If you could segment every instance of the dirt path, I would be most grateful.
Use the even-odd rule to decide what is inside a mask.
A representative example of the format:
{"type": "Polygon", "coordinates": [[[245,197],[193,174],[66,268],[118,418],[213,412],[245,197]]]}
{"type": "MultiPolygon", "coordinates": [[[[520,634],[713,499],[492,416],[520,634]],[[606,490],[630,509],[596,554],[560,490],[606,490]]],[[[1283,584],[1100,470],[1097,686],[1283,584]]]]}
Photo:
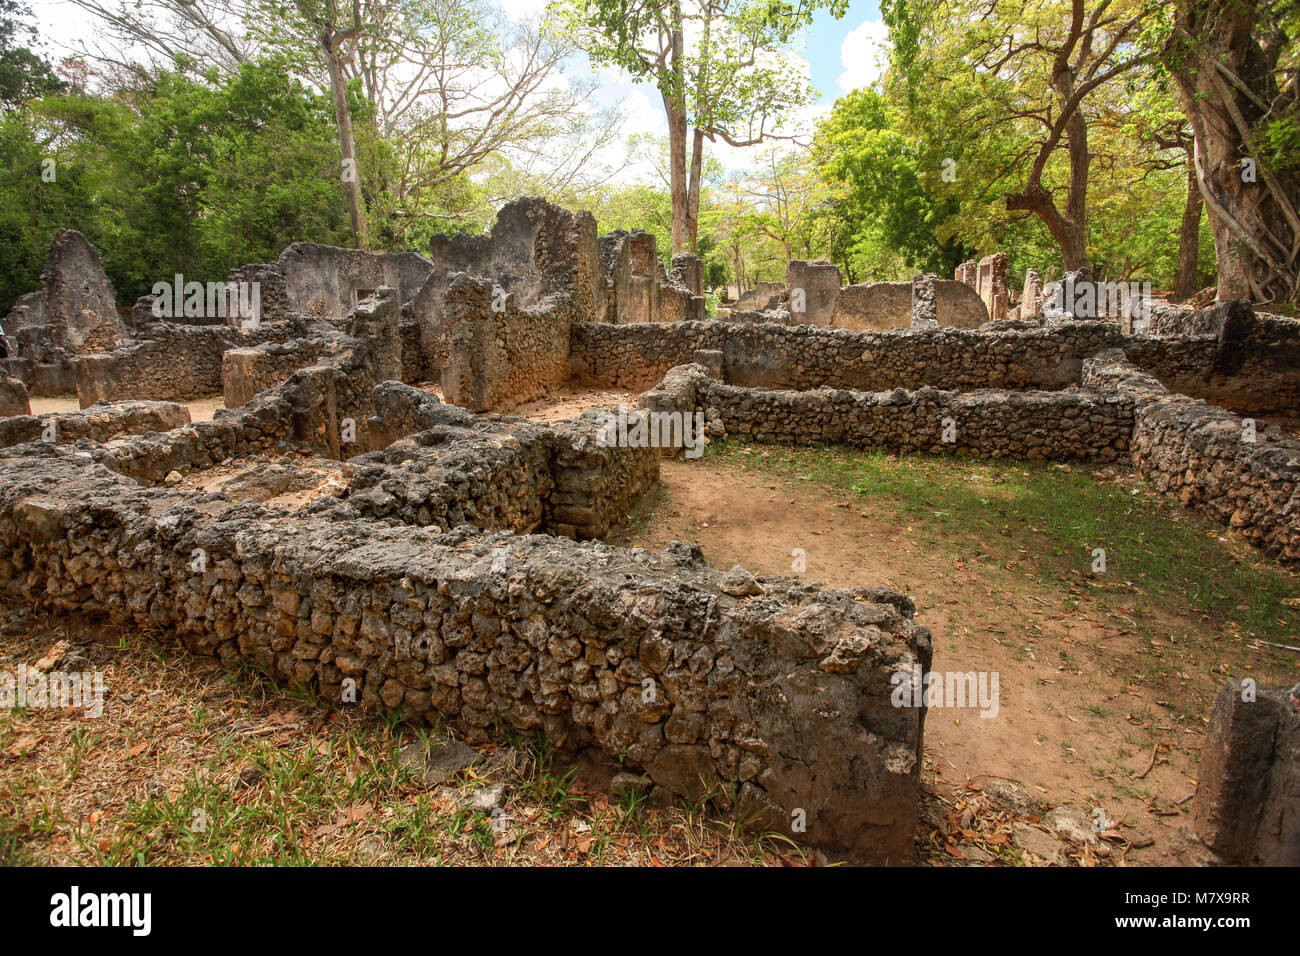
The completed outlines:
{"type": "Polygon", "coordinates": [[[899,516],[863,510],[863,501],[810,483],[731,469],[706,460],[697,462],[664,461],[662,485],[614,538],[615,542],[660,550],[676,539],[698,544],[711,564],[722,569],[738,563],[757,574],[791,574],[795,548],[806,552],[805,578],[831,586],[888,585],[911,595],[917,604],[917,620],[934,632],[934,671],[999,673],[999,713],[985,719],[977,709],[931,709],[926,721],[926,749],[935,787],[960,791],[1003,776],[1021,782],[1041,802],[1074,807],[1090,818],[1099,806],[1132,842],[1154,841],[1130,862],[1153,865],[1198,861],[1180,827],[1187,823],[1204,726],[1200,711],[1181,706],[1176,687],[1202,664],[1174,663],[1175,680],[1137,686],[1127,676],[1149,652],[1132,619],[1110,597],[1094,597],[1085,581],[1052,589],[1010,562],[1001,565],[989,555],[926,541],[899,516]]]}

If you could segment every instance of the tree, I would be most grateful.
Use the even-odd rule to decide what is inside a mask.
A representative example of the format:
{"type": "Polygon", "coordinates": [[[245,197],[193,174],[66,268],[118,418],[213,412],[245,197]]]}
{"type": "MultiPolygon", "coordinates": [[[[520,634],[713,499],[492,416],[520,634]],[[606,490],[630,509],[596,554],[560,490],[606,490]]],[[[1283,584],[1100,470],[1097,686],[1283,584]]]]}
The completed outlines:
{"type": "Polygon", "coordinates": [[[53,72],[48,62],[20,39],[26,33],[30,41],[36,38],[35,28],[22,22],[31,12],[17,0],[0,0],[0,104],[7,106],[18,106],[36,97],[61,90],[64,84],[53,72]]]}
{"type": "Polygon", "coordinates": [[[973,251],[970,246],[953,236],[941,241],[936,232],[957,212],[957,199],[937,196],[927,183],[927,170],[939,168],[941,157],[930,155],[925,140],[904,131],[909,125],[884,94],[876,90],[860,88],[837,101],[830,115],[819,126],[813,149],[821,174],[833,191],[824,214],[832,224],[832,245],[839,249],[846,274],[893,272],[901,266],[947,275],[973,251]],[[897,256],[881,257],[875,250],[882,244],[897,256]]]}
{"type": "Polygon", "coordinates": [[[815,172],[809,152],[801,150],[786,152],[774,148],[766,151],[757,170],[741,182],[740,189],[753,205],[752,219],[754,231],[779,243],[783,250],[786,263],[797,257],[794,253],[797,245],[801,258],[810,258],[813,242],[810,227],[815,211],[828,197],[827,188],[815,172]]]}
{"type": "Polygon", "coordinates": [[[1133,45],[1147,11],[1146,0],[961,0],[891,0],[881,6],[893,36],[897,30],[894,59],[909,87],[909,97],[915,101],[920,83],[967,73],[973,81],[964,87],[975,94],[964,101],[978,118],[976,128],[986,133],[992,125],[1014,123],[1023,136],[1006,164],[1007,171],[1024,169],[1023,178],[1003,195],[1007,211],[1030,213],[1042,221],[1057,242],[1067,271],[1088,265],[1087,208],[1089,177],[1088,115],[1084,108],[1090,96],[1123,74],[1152,59],[1133,45]],[[1063,203],[1049,175],[1050,164],[1062,151],[1065,157],[1063,203]]]}
{"type": "Polygon", "coordinates": [[[1193,129],[1197,185],[1206,205],[1217,256],[1219,299],[1247,297],[1259,302],[1300,299],[1300,111],[1300,81],[1297,77],[1297,55],[1292,39],[1300,28],[1300,9],[1285,0],[1176,0],[1169,14],[1153,31],[1193,129]]]}
{"type": "Polygon", "coordinates": [[[763,0],[564,0],[553,9],[564,17],[576,42],[599,64],[622,66],[636,79],[653,81],[660,94],[668,124],[671,162],[670,175],[673,214],[672,253],[694,252],[698,240],[701,184],[705,142],[724,142],[736,148],[792,136],[783,129],[794,111],[811,99],[807,79],[797,74],[780,47],[799,29],[808,24],[815,9],[827,5],[837,17],[847,9],[847,0],[801,0],[797,3],[772,4],[763,0]]]}

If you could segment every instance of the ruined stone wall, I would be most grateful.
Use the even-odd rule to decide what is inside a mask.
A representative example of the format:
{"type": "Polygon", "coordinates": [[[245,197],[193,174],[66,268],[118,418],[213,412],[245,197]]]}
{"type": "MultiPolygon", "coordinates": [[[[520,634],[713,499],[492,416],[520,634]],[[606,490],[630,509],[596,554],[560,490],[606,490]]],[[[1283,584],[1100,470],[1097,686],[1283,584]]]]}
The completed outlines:
{"type": "Polygon", "coordinates": [[[984,390],[957,392],[928,388],[869,393],[831,389],[795,392],[733,386],[710,379],[701,365],[673,369],[655,392],[675,392],[684,397],[670,402],[655,401],[652,408],[701,410],[711,435],[787,444],[841,444],[894,451],[1065,461],[1085,459],[1115,460],[1127,454],[1133,425],[1134,398],[1118,392],[1095,389],[1049,392],[984,390]]]}
{"type": "Polygon", "coordinates": [[[827,327],[832,324],[833,311],[842,286],[842,277],[837,265],[824,261],[791,260],[787,265],[786,290],[790,292],[790,309],[793,323],[827,327]],[[795,295],[796,290],[803,290],[803,306],[799,307],[795,295]]]}
{"type": "Polygon", "coordinates": [[[285,381],[297,370],[313,365],[333,348],[340,348],[337,340],[323,335],[283,342],[271,342],[252,348],[230,349],[222,354],[222,389],[225,408],[232,409],[240,407],[253,399],[256,395],[285,381]]]}
{"type": "MultiPolygon", "coordinates": [[[[271,269],[283,276],[285,299],[290,310],[305,315],[342,317],[349,313],[365,298],[382,286],[394,288],[400,302],[410,301],[419,291],[434,268],[430,262],[414,252],[380,254],[313,243],[294,243],[284,250],[271,269]]],[[[277,290],[272,286],[273,303],[277,290]]]]}
{"type": "Polygon", "coordinates": [[[655,326],[576,325],[572,331],[571,360],[575,377],[586,384],[641,390],[655,385],[672,366],[686,363],[697,349],[715,349],[723,352],[725,379],[732,384],[804,390],[824,386],[874,391],[896,387],[919,388],[927,385],[957,389],[994,388],[1061,388],[1077,382],[1083,358],[1101,348],[1118,343],[1122,337],[1114,323],[1077,323],[1063,329],[997,333],[947,329],[856,331],[799,326],[741,325],[713,322],[655,326]]]}
{"type": "Polygon", "coordinates": [[[1174,494],[1184,506],[1193,507],[1235,530],[1258,548],[1288,564],[1300,562],[1300,443],[1272,425],[1244,421],[1242,417],[1218,406],[1167,391],[1157,380],[1129,364],[1119,350],[1109,350],[1090,359],[1083,375],[1087,383],[1113,384],[1137,399],[1132,455],[1135,468],[1157,491],[1174,494]]]}
{"type": "Polygon", "coordinates": [[[76,384],[79,402],[83,408],[103,399],[114,401],[124,399],[189,400],[222,392],[222,354],[230,349],[248,347],[291,337],[292,329],[284,325],[264,325],[255,329],[239,329],[223,326],[191,326],[158,321],[144,328],[137,339],[128,341],[112,352],[81,356],[76,363],[76,384]]]}
{"type": "Polygon", "coordinates": [[[571,311],[548,304],[523,309],[513,293],[502,302],[495,296],[493,281],[470,278],[462,274],[456,276],[446,293],[444,310],[451,346],[448,361],[442,371],[441,386],[448,402],[473,410],[504,410],[547,394],[568,379],[571,311]]]}
{"type": "Polygon", "coordinates": [[[190,423],[189,409],[184,405],[170,402],[127,401],[118,403],[101,402],[77,412],[36,415],[25,414],[0,420],[0,447],[8,447],[26,442],[43,441],[50,434],[50,444],[71,444],[83,439],[104,442],[126,435],[141,435],[151,432],[164,432],[190,423]]]}
{"type": "Polygon", "coordinates": [[[1244,413],[1262,414],[1300,406],[1300,357],[1290,360],[1291,325],[1282,320],[1257,319],[1245,327],[1249,333],[1224,341],[1208,336],[1178,339],[1125,336],[1114,322],[1082,321],[1047,325],[1003,322],[977,331],[939,328],[868,331],[722,323],[683,323],[669,327],[580,324],[573,327],[570,359],[575,378],[588,385],[644,390],[656,384],[671,367],[689,362],[698,348],[723,351],[725,381],[739,385],[805,390],[824,386],[872,391],[929,386],[952,389],[1060,389],[1079,382],[1083,359],[1104,347],[1122,347],[1133,363],[1151,372],[1173,390],[1214,401],[1244,413]]]}
{"type": "Polygon", "coordinates": [[[547,427],[509,416],[486,421],[457,406],[442,404],[434,395],[390,381],[376,386],[371,430],[373,454],[354,459],[354,464],[366,466],[352,481],[344,505],[367,517],[398,518],[406,523],[450,528],[464,522],[486,530],[541,531],[583,539],[600,537],[625,516],[632,503],[659,479],[659,458],[657,449],[605,446],[599,441],[600,420],[593,414],[547,427]]]}
{"type": "Polygon", "coordinates": [[[930,666],[929,633],[912,622],[912,602],[888,590],[825,591],[775,577],[737,587],[684,545],[657,556],[540,536],[427,529],[299,516],[253,504],[147,488],[57,448],[30,445],[0,452],[0,587],[8,598],[172,633],[193,651],[247,662],[339,705],[354,686],[362,708],[392,710],[414,720],[440,716],[475,740],[485,738],[498,721],[519,732],[548,731],[563,753],[594,747],[673,794],[698,794],[702,780],[718,780],[736,793],[738,813],[767,812],[777,826],[800,808],[808,815],[804,840],[866,862],[908,862],[916,816],[923,710],[892,707],[890,674],[930,666]]]}

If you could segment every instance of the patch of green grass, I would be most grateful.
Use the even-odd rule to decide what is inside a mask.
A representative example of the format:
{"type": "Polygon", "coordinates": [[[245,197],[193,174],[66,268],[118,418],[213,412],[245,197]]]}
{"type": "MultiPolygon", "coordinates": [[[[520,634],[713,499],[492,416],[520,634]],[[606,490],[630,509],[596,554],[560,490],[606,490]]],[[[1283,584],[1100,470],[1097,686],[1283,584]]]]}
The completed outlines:
{"type": "Polygon", "coordinates": [[[1067,466],[1019,461],[979,461],[963,458],[914,455],[899,456],[844,447],[745,446],[728,442],[708,445],[707,456],[725,466],[807,480],[856,498],[861,510],[910,524],[919,538],[969,551],[972,561],[993,560],[1056,588],[1063,583],[1120,593],[1139,610],[1150,601],[1206,618],[1213,627],[1236,626],[1242,636],[1295,644],[1300,628],[1300,610],[1281,602],[1300,593],[1296,575],[1284,571],[1263,554],[1240,554],[1221,539],[1226,532],[1205,518],[1139,485],[1123,486],[1088,464],[1067,466]],[[1095,548],[1105,550],[1105,572],[1094,573],[1095,548]]]}

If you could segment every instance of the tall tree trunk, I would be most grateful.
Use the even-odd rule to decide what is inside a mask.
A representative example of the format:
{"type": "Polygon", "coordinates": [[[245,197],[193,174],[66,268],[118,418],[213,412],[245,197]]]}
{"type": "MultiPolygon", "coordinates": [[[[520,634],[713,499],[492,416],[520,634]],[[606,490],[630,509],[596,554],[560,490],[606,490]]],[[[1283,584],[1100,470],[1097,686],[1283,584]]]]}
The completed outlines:
{"type": "Polygon", "coordinates": [[[1300,299],[1300,180],[1290,172],[1273,173],[1262,158],[1257,126],[1280,97],[1275,72],[1284,43],[1281,25],[1262,21],[1266,14],[1254,0],[1178,0],[1168,63],[1193,131],[1196,176],[1214,237],[1218,276],[1217,299],[1249,298],[1259,302],[1300,299]]]}
{"type": "Polygon", "coordinates": [[[357,165],[350,110],[347,100],[345,83],[337,49],[338,39],[335,31],[327,29],[321,37],[328,70],[342,159],[342,177],[347,197],[354,245],[358,249],[369,249],[369,240],[365,218],[363,212],[359,169],[357,165]]]}
{"type": "Polygon", "coordinates": [[[671,92],[662,92],[669,129],[670,171],[670,184],[672,215],[672,252],[674,256],[686,251],[687,237],[687,206],[688,186],[686,172],[687,126],[685,89],[686,81],[685,45],[682,12],[679,1],[672,4],[672,28],[669,72],[671,92]]]}
{"type": "Polygon", "coordinates": [[[703,165],[704,134],[698,128],[693,131],[691,160],[687,195],[686,226],[687,247],[684,251],[694,254],[697,248],[699,225],[700,194],[703,165]]]}
{"type": "Polygon", "coordinates": [[[1179,259],[1173,293],[1173,300],[1180,303],[1198,292],[1199,234],[1203,203],[1194,164],[1189,158],[1187,177],[1187,191],[1179,234],[1179,259]]]}

